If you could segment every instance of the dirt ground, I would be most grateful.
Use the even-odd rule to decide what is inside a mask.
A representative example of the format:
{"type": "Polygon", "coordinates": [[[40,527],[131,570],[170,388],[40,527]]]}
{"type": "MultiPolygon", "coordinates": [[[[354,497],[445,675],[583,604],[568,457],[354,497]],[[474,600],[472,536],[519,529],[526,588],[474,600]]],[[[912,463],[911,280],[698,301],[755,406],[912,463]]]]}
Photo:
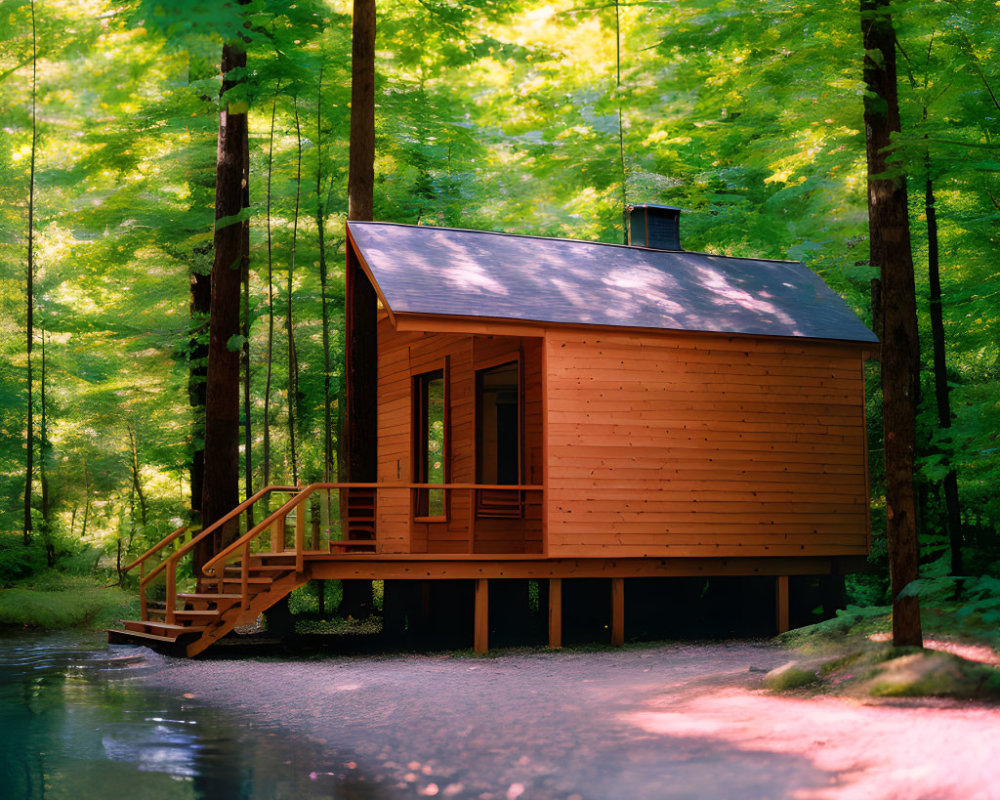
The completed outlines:
{"type": "Polygon", "coordinates": [[[1000,797],[1000,709],[994,706],[939,701],[867,704],[830,697],[774,696],[758,688],[764,672],[789,660],[788,653],[765,643],[737,643],[664,645],[610,652],[538,652],[485,658],[421,655],[284,660],[166,661],[163,668],[147,678],[150,683],[235,712],[250,723],[303,735],[330,751],[336,766],[312,778],[333,775],[372,787],[358,796],[377,798],[444,797],[507,800],[549,798],[575,800],[691,798],[829,800],[986,800],[1000,797]]]}

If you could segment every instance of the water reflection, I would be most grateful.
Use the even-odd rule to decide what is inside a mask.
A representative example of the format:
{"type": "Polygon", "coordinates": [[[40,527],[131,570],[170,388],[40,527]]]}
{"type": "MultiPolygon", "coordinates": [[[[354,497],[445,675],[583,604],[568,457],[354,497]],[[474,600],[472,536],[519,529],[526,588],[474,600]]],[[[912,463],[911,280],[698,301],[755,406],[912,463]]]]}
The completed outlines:
{"type": "Polygon", "coordinates": [[[124,647],[106,648],[99,639],[59,635],[20,635],[0,638],[0,797],[8,800],[106,800],[110,797],[140,797],[144,800],[264,800],[328,798],[366,799],[377,797],[370,783],[355,770],[347,781],[343,764],[349,759],[244,720],[239,721],[199,704],[196,700],[148,689],[138,678],[165,665],[161,657],[147,651],[124,647]]]}

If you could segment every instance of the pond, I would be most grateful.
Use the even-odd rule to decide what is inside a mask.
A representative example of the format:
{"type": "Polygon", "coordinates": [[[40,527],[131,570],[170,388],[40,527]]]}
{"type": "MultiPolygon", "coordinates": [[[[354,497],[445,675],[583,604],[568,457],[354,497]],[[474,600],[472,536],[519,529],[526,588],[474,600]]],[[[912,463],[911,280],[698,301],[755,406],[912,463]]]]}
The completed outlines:
{"type": "Polygon", "coordinates": [[[167,661],[144,648],[107,647],[98,636],[71,634],[20,634],[0,637],[0,796],[6,800],[100,800],[134,797],[146,800],[191,800],[343,798],[357,800],[379,797],[362,773],[343,778],[345,755],[331,752],[317,743],[292,737],[258,719],[240,719],[205,706],[190,697],[176,696],[144,686],[143,676],[164,667],[167,661]]]}

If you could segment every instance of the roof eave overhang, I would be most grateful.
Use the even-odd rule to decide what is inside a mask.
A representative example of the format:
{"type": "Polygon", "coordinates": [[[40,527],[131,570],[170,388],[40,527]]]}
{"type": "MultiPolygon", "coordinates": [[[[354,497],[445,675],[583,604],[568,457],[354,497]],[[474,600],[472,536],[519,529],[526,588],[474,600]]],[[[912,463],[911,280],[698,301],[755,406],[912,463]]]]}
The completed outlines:
{"type": "Polygon", "coordinates": [[[611,332],[652,335],[699,336],[714,336],[730,338],[752,339],[840,345],[858,348],[867,358],[878,357],[880,346],[878,342],[846,339],[835,339],[795,336],[775,335],[746,332],[676,329],[630,326],[615,326],[536,320],[464,316],[407,312],[396,312],[393,319],[394,328],[402,332],[448,333],[472,335],[542,336],[546,331],[557,329],[586,331],[591,333],[604,331],[611,332]]]}

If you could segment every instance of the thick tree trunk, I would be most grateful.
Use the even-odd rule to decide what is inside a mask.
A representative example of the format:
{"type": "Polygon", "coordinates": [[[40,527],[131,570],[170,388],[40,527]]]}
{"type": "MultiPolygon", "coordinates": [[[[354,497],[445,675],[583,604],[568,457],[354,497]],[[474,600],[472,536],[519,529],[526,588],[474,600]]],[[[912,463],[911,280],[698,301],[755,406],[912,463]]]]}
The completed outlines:
{"type": "Polygon", "coordinates": [[[906,182],[900,163],[888,160],[892,133],[900,130],[896,69],[895,36],[888,0],[861,0],[861,26],[863,35],[865,96],[864,105],[868,168],[868,197],[871,264],[880,268],[883,337],[881,356],[887,508],[887,534],[893,602],[893,637],[896,645],[922,645],[922,636],[918,597],[900,597],[901,590],[918,577],[918,551],[914,489],[915,420],[919,372],[919,354],[914,277],[908,218],[906,182]]]}
{"type": "MultiPolygon", "coordinates": [[[[194,419],[194,429],[193,438],[196,443],[191,453],[189,469],[191,496],[191,512],[200,514],[202,507],[202,496],[204,476],[204,420],[206,396],[206,383],[208,352],[207,334],[211,300],[211,275],[199,273],[195,268],[189,275],[190,301],[189,307],[190,325],[188,375],[188,396],[194,419]]],[[[197,248],[195,254],[202,255],[197,248]]]]}
{"type": "Polygon", "coordinates": [[[349,167],[348,186],[348,220],[373,220],[375,130],[374,119],[375,75],[376,0],[354,0],[352,52],[352,98],[350,125],[349,167]]]}
{"type": "Polygon", "coordinates": [[[34,335],[34,210],[37,127],[36,99],[37,95],[37,42],[34,3],[31,1],[32,41],[32,73],[31,96],[32,100],[31,125],[31,144],[30,151],[27,238],[26,299],[27,408],[26,419],[26,444],[23,541],[25,545],[30,544],[33,527],[32,520],[32,494],[34,470],[34,435],[32,358],[34,335]]]}
{"type": "MultiPolygon", "coordinates": [[[[231,345],[240,328],[240,295],[244,240],[242,223],[233,220],[244,208],[244,183],[248,180],[247,109],[244,101],[227,102],[225,95],[236,84],[230,77],[232,71],[246,67],[246,53],[242,41],[224,44],[221,66],[223,75],[222,98],[217,157],[214,256],[211,279],[211,302],[208,368],[206,388],[205,465],[202,504],[202,525],[207,528],[239,504],[239,403],[240,349],[231,345]]],[[[234,522],[202,543],[195,554],[196,575],[212,555],[235,538],[239,526],[234,522]]]]}
{"type": "MultiPolygon", "coordinates": [[[[928,241],[929,305],[932,335],[935,392],[940,429],[948,429],[951,425],[950,390],[948,383],[940,276],[938,232],[933,182],[930,176],[930,160],[928,155],[925,163],[928,173],[925,183],[925,207],[928,241]]],[[[946,508],[946,520],[949,537],[952,575],[959,576],[965,573],[961,548],[962,540],[961,515],[956,472],[948,458],[948,470],[943,484],[946,508]]]]}
{"type": "MultiPolygon", "coordinates": [[[[346,469],[346,481],[375,481],[374,395],[367,390],[373,385],[375,364],[372,356],[375,346],[375,297],[367,278],[349,258],[345,314],[352,318],[351,341],[347,342],[347,419],[341,427],[343,437],[340,442],[339,464],[346,469]]],[[[375,131],[374,120],[375,78],[376,0],[354,0],[352,55],[352,94],[348,188],[348,220],[373,220],[375,131]]],[[[369,614],[372,602],[372,584],[366,581],[343,581],[341,614],[361,617],[369,614]]]]}

